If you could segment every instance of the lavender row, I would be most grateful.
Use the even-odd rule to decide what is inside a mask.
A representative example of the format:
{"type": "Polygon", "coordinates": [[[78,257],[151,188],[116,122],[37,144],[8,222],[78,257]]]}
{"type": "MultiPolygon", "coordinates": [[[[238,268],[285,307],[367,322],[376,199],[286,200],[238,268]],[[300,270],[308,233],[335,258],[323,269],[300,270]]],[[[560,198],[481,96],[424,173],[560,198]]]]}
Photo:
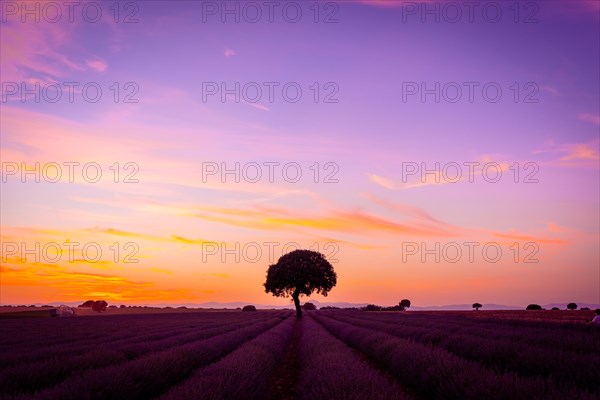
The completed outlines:
{"type": "Polygon", "coordinates": [[[160,398],[160,400],[219,400],[224,399],[233,400],[256,399],[264,399],[268,397],[270,384],[276,368],[292,336],[295,324],[295,318],[288,317],[285,321],[241,346],[218,362],[197,370],[189,379],[176,386],[160,398]]]}
{"type": "MultiPolygon", "coordinates": [[[[135,324],[127,325],[125,320],[117,321],[119,329],[116,334],[103,336],[99,338],[90,338],[78,341],[73,332],[63,332],[64,341],[55,342],[50,340],[42,346],[31,343],[26,344],[26,348],[9,348],[4,350],[2,359],[0,363],[0,373],[4,373],[5,368],[32,362],[37,362],[67,355],[73,356],[86,353],[92,348],[107,346],[113,348],[134,342],[146,342],[176,336],[200,329],[208,329],[230,323],[249,321],[251,317],[238,314],[233,318],[222,319],[200,324],[201,321],[194,321],[182,322],[178,325],[161,325],[149,328],[135,324]]],[[[165,323],[159,319],[155,319],[156,322],[165,323]]]]}
{"type": "Polygon", "coordinates": [[[15,399],[23,399],[49,400],[53,399],[70,400],[102,400],[119,399],[140,400],[158,397],[172,386],[187,378],[196,369],[209,364],[232,351],[240,345],[281,322],[282,317],[275,317],[233,331],[165,350],[158,350],[160,344],[157,344],[157,351],[129,362],[104,368],[87,371],[81,374],[75,374],[55,387],[30,395],[16,396],[15,399]]]}
{"type": "Polygon", "coordinates": [[[544,322],[518,321],[503,321],[473,320],[460,315],[449,316],[405,313],[376,313],[354,312],[341,312],[334,315],[351,316],[371,321],[383,321],[405,326],[411,326],[427,328],[439,327],[449,332],[461,332],[465,335],[476,337],[485,337],[509,340],[518,343],[526,343],[531,346],[552,348],[550,349],[560,348],[566,351],[589,354],[590,353],[600,354],[599,338],[600,334],[594,327],[571,324],[560,324],[544,322]],[[528,322],[524,325],[520,322],[528,322]]]}
{"type": "Polygon", "coordinates": [[[0,343],[0,351],[42,346],[48,343],[57,344],[93,342],[105,338],[115,338],[136,332],[153,331],[158,329],[162,330],[174,327],[196,326],[200,323],[217,323],[225,317],[244,317],[243,313],[215,313],[200,312],[196,313],[188,313],[160,314],[162,318],[156,318],[157,314],[139,314],[100,316],[89,316],[70,318],[42,318],[20,319],[6,319],[2,321],[2,333],[7,338],[0,343]]]}
{"type": "Polygon", "coordinates": [[[513,371],[524,376],[539,376],[567,385],[573,385],[581,389],[587,390],[593,393],[600,393],[600,368],[581,368],[582,365],[600,365],[600,354],[581,354],[565,351],[559,348],[550,349],[523,345],[510,340],[476,337],[465,331],[448,331],[444,326],[414,327],[348,316],[332,315],[335,319],[363,327],[373,329],[405,339],[411,339],[418,342],[427,344],[438,345],[462,358],[479,362],[488,367],[502,371],[513,371]]]}
{"type": "Polygon", "coordinates": [[[500,373],[484,367],[478,363],[458,357],[442,348],[415,342],[371,329],[359,327],[317,314],[316,318],[333,334],[369,357],[386,366],[393,375],[405,386],[421,397],[442,400],[458,399],[467,400],[472,399],[503,400],[507,399],[518,400],[563,400],[567,398],[573,400],[596,399],[589,394],[572,388],[561,388],[540,378],[524,378],[512,373],[500,373]]]}
{"type": "Polygon", "coordinates": [[[411,398],[395,382],[378,371],[351,349],[324,329],[320,324],[308,316],[302,320],[302,332],[299,351],[302,370],[299,387],[299,399],[334,399],[357,400],[371,400],[388,399],[407,400],[411,398]]]}
{"type": "Polygon", "coordinates": [[[4,393],[16,393],[33,392],[57,384],[77,372],[105,367],[126,362],[157,350],[159,348],[164,350],[191,342],[205,339],[243,328],[245,324],[254,324],[266,318],[260,318],[252,322],[231,322],[218,327],[194,330],[178,336],[165,335],[161,339],[148,342],[128,342],[117,344],[104,344],[97,346],[90,346],[87,352],[78,355],[64,354],[58,357],[18,365],[5,370],[0,376],[0,385],[4,393]]]}

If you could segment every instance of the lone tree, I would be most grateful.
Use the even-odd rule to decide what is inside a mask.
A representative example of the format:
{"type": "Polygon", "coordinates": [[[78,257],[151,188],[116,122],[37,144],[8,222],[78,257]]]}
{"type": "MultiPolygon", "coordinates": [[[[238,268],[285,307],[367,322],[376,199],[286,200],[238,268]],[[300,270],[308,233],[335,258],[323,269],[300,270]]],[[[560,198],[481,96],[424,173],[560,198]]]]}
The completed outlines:
{"type": "Polygon", "coordinates": [[[483,306],[479,303],[474,303],[472,306],[472,308],[476,310],[477,312],[479,309],[480,308],[483,306]]]}
{"type": "Polygon", "coordinates": [[[404,299],[400,301],[399,305],[402,311],[403,309],[403,312],[406,308],[410,308],[411,304],[410,300],[406,299],[404,299]]]}
{"type": "Polygon", "coordinates": [[[337,276],[332,266],[321,253],[309,250],[295,250],[280,257],[277,263],[269,266],[266,281],[264,285],[265,291],[279,297],[292,297],[298,318],[302,318],[302,311],[299,298],[301,294],[308,296],[314,292],[327,296],[328,292],[337,284],[337,276]]]}
{"type": "Polygon", "coordinates": [[[567,305],[567,309],[572,310],[576,310],[577,308],[577,304],[575,303],[570,303],[567,305]]]}

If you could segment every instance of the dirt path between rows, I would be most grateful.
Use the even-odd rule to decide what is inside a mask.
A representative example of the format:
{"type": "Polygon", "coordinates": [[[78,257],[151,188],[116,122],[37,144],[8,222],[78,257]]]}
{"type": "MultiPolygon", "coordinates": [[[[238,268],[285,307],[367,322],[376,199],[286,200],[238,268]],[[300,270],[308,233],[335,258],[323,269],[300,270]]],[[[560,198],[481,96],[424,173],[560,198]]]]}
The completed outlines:
{"type": "MultiPolygon", "coordinates": [[[[268,400],[295,400],[298,381],[300,373],[299,350],[299,345],[301,334],[301,320],[296,320],[293,335],[275,372],[272,386],[269,392],[268,400]]],[[[295,316],[291,318],[297,318],[295,316]]]]}

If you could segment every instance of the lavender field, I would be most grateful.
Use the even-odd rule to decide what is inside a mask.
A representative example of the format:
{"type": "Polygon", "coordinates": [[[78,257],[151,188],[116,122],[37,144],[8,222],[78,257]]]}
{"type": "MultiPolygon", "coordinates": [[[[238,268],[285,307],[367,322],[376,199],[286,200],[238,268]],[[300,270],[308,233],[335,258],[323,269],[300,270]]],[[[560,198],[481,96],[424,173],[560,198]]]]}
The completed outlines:
{"type": "Polygon", "coordinates": [[[475,319],[467,313],[369,312],[349,310],[324,310],[307,312],[300,321],[289,310],[247,312],[209,312],[102,316],[98,317],[10,319],[0,320],[2,339],[0,346],[0,399],[160,399],[169,400],[192,399],[593,399],[600,397],[600,329],[582,323],[498,318],[480,311],[475,319]]]}

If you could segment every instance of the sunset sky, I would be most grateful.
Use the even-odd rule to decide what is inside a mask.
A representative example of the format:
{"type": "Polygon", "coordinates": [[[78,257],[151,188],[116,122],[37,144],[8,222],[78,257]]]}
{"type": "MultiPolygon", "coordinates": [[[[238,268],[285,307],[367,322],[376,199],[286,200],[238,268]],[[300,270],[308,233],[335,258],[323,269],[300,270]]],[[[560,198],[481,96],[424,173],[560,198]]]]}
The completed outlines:
{"type": "Polygon", "coordinates": [[[587,1],[498,2],[470,10],[449,8],[445,2],[364,1],[348,2],[277,2],[277,8],[252,9],[247,2],[138,1],[134,2],[83,2],[74,10],[36,7],[34,2],[1,2],[1,242],[0,304],[22,304],[103,299],[116,304],[182,304],[241,301],[258,304],[289,304],[263,292],[267,267],[295,244],[323,252],[338,272],[338,283],[327,298],[312,296],[319,301],[394,304],[406,297],[419,306],[478,302],[517,305],[576,301],[600,304],[600,178],[600,2],[587,1]]]}

